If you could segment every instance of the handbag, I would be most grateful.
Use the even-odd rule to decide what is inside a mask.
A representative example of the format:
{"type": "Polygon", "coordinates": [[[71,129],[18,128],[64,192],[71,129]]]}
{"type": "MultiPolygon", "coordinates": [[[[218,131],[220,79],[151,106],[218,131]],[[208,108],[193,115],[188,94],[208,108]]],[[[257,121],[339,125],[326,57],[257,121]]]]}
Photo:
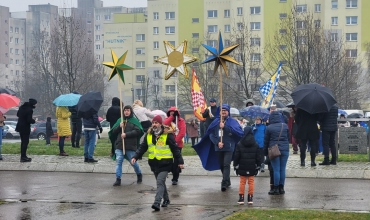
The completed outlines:
{"type": "Polygon", "coordinates": [[[268,156],[270,160],[274,159],[279,156],[281,155],[281,153],[278,146],[279,140],[282,132],[283,126],[283,122],[282,124],[278,140],[276,144],[268,148],[268,156]]]}

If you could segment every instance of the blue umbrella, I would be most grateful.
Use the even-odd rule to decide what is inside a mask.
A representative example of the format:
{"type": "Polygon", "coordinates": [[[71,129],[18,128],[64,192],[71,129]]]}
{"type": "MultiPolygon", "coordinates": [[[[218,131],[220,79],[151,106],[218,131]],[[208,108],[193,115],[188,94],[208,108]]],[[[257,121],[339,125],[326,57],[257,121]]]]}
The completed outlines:
{"type": "Polygon", "coordinates": [[[264,120],[267,120],[270,114],[270,113],[267,109],[260,106],[259,106],[253,105],[255,106],[250,106],[245,108],[241,110],[240,111],[240,115],[244,117],[249,117],[253,119],[259,116],[260,117],[264,120]]]}
{"type": "Polygon", "coordinates": [[[338,114],[348,115],[347,112],[341,109],[338,109],[338,114]]]}
{"type": "Polygon", "coordinates": [[[73,106],[77,105],[78,102],[81,96],[80,94],[70,93],[69,94],[65,94],[61,95],[54,100],[53,103],[54,104],[57,106],[73,106]]]}

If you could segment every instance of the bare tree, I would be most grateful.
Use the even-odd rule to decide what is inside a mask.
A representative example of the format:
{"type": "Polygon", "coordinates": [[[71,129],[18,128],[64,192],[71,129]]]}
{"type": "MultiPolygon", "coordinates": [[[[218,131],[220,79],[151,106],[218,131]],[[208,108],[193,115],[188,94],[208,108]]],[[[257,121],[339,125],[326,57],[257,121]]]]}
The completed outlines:
{"type": "Polygon", "coordinates": [[[337,100],[340,107],[345,108],[352,108],[358,105],[357,100],[358,94],[357,88],[358,74],[361,73],[361,67],[358,62],[356,48],[347,48],[343,38],[338,32],[331,30],[326,30],[321,26],[321,22],[311,13],[300,13],[293,7],[290,14],[280,20],[279,26],[279,31],[272,38],[267,40],[265,51],[266,58],[264,63],[267,70],[275,70],[279,63],[283,63],[281,77],[286,77],[286,83],[279,83],[280,95],[290,100],[289,94],[297,85],[315,82],[330,88],[337,100]]]}

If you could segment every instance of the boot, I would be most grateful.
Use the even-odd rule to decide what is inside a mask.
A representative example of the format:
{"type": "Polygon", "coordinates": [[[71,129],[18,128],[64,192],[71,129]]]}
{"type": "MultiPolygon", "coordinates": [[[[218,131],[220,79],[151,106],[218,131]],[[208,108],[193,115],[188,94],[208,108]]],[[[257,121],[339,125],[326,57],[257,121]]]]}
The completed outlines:
{"type": "Polygon", "coordinates": [[[116,180],[114,184],[112,185],[115,186],[120,186],[121,184],[121,179],[120,178],[116,178],[116,180]]]}
{"type": "Polygon", "coordinates": [[[155,210],[153,211],[160,211],[160,203],[156,202],[154,202],[151,208],[155,210]]]}
{"type": "Polygon", "coordinates": [[[304,168],[305,164],[305,160],[303,159],[301,159],[301,166],[303,166],[304,168]]]}
{"type": "Polygon", "coordinates": [[[311,167],[317,166],[316,165],[315,160],[315,156],[311,155],[311,167]]]}
{"type": "Polygon", "coordinates": [[[248,204],[253,204],[253,194],[248,194],[248,198],[247,201],[248,199],[248,204]]]}
{"type": "Polygon", "coordinates": [[[268,193],[269,195],[273,195],[274,193],[274,188],[273,184],[270,184],[270,191],[268,193]]]}
{"type": "Polygon", "coordinates": [[[320,165],[330,165],[329,158],[325,157],[323,162],[321,163],[318,164],[320,165]]]}
{"type": "Polygon", "coordinates": [[[305,166],[305,162],[306,154],[303,150],[303,153],[302,151],[300,157],[301,159],[301,166],[305,166]]]}
{"type": "Polygon", "coordinates": [[[137,183],[142,183],[142,174],[140,173],[141,174],[137,174],[137,183]]]}
{"type": "MultiPolygon", "coordinates": [[[[244,194],[239,194],[239,199],[237,203],[240,205],[243,205],[244,203],[244,194]]],[[[248,198],[249,198],[249,197],[248,196],[248,198]]]]}
{"type": "Polygon", "coordinates": [[[281,194],[285,194],[284,185],[280,184],[279,187],[279,193],[281,194]]]}
{"type": "Polygon", "coordinates": [[[222,192],[226,191],[227,187],[226,181],[222,181],[221,184],[221,191],[224,191],[222,192]]]}
{"type": "Polygon", "coordinates": [[[230,187],[231,185],[231,181],[230,180],[226,180],[226,187],[230,187]]]}
{"type": "Polygon", "coordinates": [[[331,165],[337,165],[336,158],[332,158],[332,160],[330,162],[331,165]]]}
{"type": "Polygon", "coordinates": [[[161,206],[162,207],[166,207],[170,204],[170,200],[168,199],[166,200],[164,200],[161,206]]]}
{"type": "Polygon", "coordinates": [[[274,186],[274,191],[273,195],[280,195],[279,188],[279,186],[274,186]]]}
{"type": "Polygon", "coordinates": [[[74,147],[79,148],[80,148],[80,146],[79,142],[76,142],[76,146],[74,147]]]}
{"type": "Polygon", "coordinates": [[[260,169],[260,170],[263,174],[265,171],[265,165],[266,164],[262,163],[260,169]]]}

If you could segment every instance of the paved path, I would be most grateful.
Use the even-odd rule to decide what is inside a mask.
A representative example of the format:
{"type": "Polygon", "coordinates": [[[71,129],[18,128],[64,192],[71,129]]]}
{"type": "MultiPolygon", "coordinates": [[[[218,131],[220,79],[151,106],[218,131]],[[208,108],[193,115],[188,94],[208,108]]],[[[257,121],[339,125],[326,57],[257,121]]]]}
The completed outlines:
{"type": "MultiPolygon", "coordinates": [[[[95,157],[100,161],[96,164],[84,163],[84,158],[79,156],[71,156],[65,157],[50,155],[29,155],[32,159],[32,163],[19,163],[19,155],[3,155],[4,160],[0,162],[0,170],[7,171],[21,170],[22,171],[38,171],[61,172],[82,172],[105,173],[115,173],[115,161],[113,161],[108,157],[95,157]]],[[[342,178],[365,179],[370,179],[370,162],[340,162],[336,165],[310,167],[310,157],[306,158],[306,167],[300,167],[300,161],[299,154],[291,154],[288,161],[287,170],[287,177],[294,178],[294,177],[305,178],[342,178]]],[[[203,169],[198,156],[184,156],[185,168],[180,175],[187,175],[216,176],[220,175],[220,171],[207,171],[203,169]]],[[[143,158],[143,160],[139,161],[143,174],[152,174],[147,163],[147,158],[143,158]]],[[[125,160],[123,167],[123,173],[134,173],[133,169],[125,160]]],[[[322,156],[318,156],[317,160],[317,164],[324,159],[322,156]]],[[[268,176],[268,171],[259,175],[263,176],[268,176]]]]}

